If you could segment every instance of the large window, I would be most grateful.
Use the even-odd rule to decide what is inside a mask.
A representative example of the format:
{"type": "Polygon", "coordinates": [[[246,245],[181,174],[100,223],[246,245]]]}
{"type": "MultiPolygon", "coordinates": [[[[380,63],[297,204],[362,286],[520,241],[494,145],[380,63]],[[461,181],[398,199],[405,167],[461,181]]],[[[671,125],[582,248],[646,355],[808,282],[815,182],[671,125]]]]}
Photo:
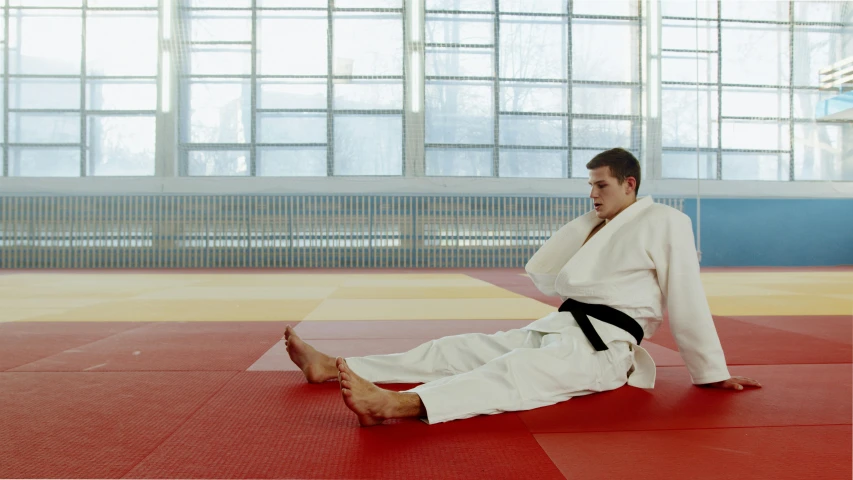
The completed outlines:
{"type": "Polygon", "coordinates": [[[585,163],[601,150],[620,146],[642,158],[654,177],[730,180],[852,180],[853,123],[815,122],[815,105],[829,93],[818,90],[818,70],[853,54],[853,7],[848,1],[619,0],[29,0],[2,0],[2,93],[0,97],[3,176],[229,176],[314,177],[335,176],[561,178],[586,177],[585,163]]]}
{"type": "Polygon", "coordinates": [[[7,0],[6,19],[3,30],[4,76],[3,134],[4,174],[11,176],[58,176],[151,175],[155,174],[155,144],[158,65],[158,12],[156,0],[88,0],[84,6],[83,0],[7,0]]]}
{"type": "Polygon", "coordinates": [[[844,153],[853,139],[853,124],[819,123],[814,120],[817,103],[823,93],[818,90],[818,70],[853,54],[851,48],[853,7],[848,2],[822,1],[697,2],[686,2],[665,0],[662,4],[662,178],[697,178],[697,144],[699,152],[698,172],[701,178],[731,180],[853,180],[853,166],[845,164],[844,153]]]}
{"type": "Polygon", "coordinates": [[[337,0],[333,9],[327,1],[250,0],[223,2],[192,0],[183,2],[179,10],[184,58],[180,59],[180,159],[187,175],[323,176],[328,175],[402,175],[404,144],[403,126],[404,78],[402,0],[337,0]]]}
{"type": "Polygon", "coordinates": [[[428,0],[425,20],[426,32],[425,146],[427,175],[441,175],[561,178],[586,175],[585,163],[596,153],[619,145],[640,154],[640,104],[639,15],[637,2],[562,2],[519,0],[501,0],[496,11],[494,1],[428,0]]]}

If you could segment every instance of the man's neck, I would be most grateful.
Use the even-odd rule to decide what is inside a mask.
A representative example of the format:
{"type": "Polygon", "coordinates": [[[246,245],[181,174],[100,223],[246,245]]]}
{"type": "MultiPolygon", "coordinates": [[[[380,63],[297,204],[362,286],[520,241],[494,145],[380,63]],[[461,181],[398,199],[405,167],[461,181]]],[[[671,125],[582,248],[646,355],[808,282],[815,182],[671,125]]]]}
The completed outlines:
{"type": "Polygon", "coordinates": [[[629,207],[633,204],[637,202],[637,198],[635,196],[629,203],[624,206],[615,214],[611,218],[607,219],[605,219],[605,224],[609,223],[609,221],[610,221],[623,211],[629,207]]]}

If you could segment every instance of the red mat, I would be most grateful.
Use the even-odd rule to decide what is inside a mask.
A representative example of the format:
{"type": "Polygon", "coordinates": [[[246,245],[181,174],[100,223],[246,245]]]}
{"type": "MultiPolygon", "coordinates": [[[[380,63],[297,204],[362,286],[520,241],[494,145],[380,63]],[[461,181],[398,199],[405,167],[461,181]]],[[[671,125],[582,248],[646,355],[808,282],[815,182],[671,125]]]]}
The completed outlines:
{"type": "Polygon", "coordinates": [[[120,478],[158,446],[235,374],[228,372],[206,372],[62,373],[0,373],[0,478],[120,478]]]}
{"type": "Polygon", "coordinates": [[[0,371],[8,370],[71,349],[83,346],[119,333],[135,329],[147,324],[145,323],[126,322],[122,323],[80,322],[29,322],[19,321],[0,323],[0,371]]]}
{"type": "Polygon", "coordinates": [[[851,376],[853,369],[849,365],[834,365],[740,366],[731,369],[732,374],[748,376],[762,383],[764,388],[738,392],[692,386],[685,367],[659,367],[656,385],[652,391],[626,387],[609,392],[574,398],[560,404],[520,413],[521,417],[532,433],[652,430],[795,425],[834,425],[851,423],[851,376]]]}
{"type": "Polygon", "coordinates": [[[346,408],[336,384],[309,385],[295,372],[245,372],[237,376],[188,422],[139,465],[127,474],[131,478],[368,478],[447,479],[470,478],[506,479],[531,478],[542,479],[563,478],[516,415],[500,415],[430,426],[416,419],[397,421],[390,425],[365,429],[358,427],[355,416],[346,408]],[[506,461],[510,453],[513,461],[506,461]]]}
{"type": "Polygon", "coordinates": [[[729,318],[740,321],[762,326],[810,336],[830,341],[853,345],[853,316],[734,316],[729,318]]]}
{"type": "Polygon", "coordinates": [[[591,479],[629,479],[664,478],[701,480],[742,478],[757,479],[851,479],[851,426],[826,426],[682,430],[630,432],[536,434],[536,438],[566,478],[591,479]]]}
{"type": "MultiPolygon", "coordinates": [[[[825,340],[811,336],[759,325],[722,316],[714,316],[715,324],[729,365],[759,365],[853,363],[853,351],[848,344],[825,340]]],[[[669,329],[669,324],[667,320],[651,340],[656,343],[674,350],[678,349],[669,329]]]]}
{"type": "Polygon", "coordinates": [[[412,338],[426,340],[465,333],[492,333],[520,328],[530,324],[533,320],[408,320],[404,321],[313,321],[301,322],[294,330],[305,340],[320,339],[389,338],[412,338]]]}
{"type": "MultiPolygon", "coordinates": [[[[310,340],[311,345],[318,350],[331,356],[348,358],[348,357],[395,353],[405,352],[421,344],[425,340],[417,339],[395,339],[362,339],[340,340],[310,340]]],[[[250,367],[248,371],[299,371],[298,367],[291,361],[283,343],[276,344],[250,367]]]]}
{"type": "Polygon", "coordinates": [[[78,348],[71,352],[63,352],[14,369],[16,371],[200,371],[224,370],[241,371],[246,369],[281,339],[285,326],[295,324],[286,322],[189,322],[185,323],[159,322],[119,334],[78,348]]]}

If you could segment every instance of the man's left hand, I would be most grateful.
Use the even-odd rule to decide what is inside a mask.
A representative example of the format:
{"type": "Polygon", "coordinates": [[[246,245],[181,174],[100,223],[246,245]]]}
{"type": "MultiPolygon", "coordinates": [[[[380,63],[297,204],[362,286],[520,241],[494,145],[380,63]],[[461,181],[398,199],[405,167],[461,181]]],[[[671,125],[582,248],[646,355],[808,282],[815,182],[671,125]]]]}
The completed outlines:
{"type": "Polygon", "coordinates": [[[717,388],[738,390],[742,390],[746,387],[753,387],[760,388],[763,386],[758,382],[748,377],[734,376],[727,380],[712,383],[697,385],[701,387],[717,388]]]}

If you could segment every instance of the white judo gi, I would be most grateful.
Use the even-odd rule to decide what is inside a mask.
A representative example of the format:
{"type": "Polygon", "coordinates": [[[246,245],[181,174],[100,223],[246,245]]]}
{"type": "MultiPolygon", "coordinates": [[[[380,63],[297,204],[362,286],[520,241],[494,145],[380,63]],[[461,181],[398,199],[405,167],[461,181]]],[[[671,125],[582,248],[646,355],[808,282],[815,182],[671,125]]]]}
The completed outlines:
{"type": "MultiPolygon", "coordinates": [[[[654,387],[655,363],[628,332],[590,316],[591,323],[609,349],[596,352],[570,312],[554,312],[523,328],[494,334],[463,334],[430,341],[406,353],[347,358],[348,365],[357,374],[374,383],[421,383],[410,391],[420,395],[430,424],[480,415],[532,409],[557,403],[575,396],[614,389],[626,384],[642,388],[654,387]]],[[[700,278],[691,220],[686,215],[647,196],[626,208],[584,244],[591,231],[601,222],[592,211],[563,226],[541,247],[526,265],[527,273],[541,292],[586,303],[608,305],[630,316],[642,326],[645,338],[650,338],[662,322],[665,304],[675,340],[695,385],[730,379],[730,377],[700,278]]]]}

